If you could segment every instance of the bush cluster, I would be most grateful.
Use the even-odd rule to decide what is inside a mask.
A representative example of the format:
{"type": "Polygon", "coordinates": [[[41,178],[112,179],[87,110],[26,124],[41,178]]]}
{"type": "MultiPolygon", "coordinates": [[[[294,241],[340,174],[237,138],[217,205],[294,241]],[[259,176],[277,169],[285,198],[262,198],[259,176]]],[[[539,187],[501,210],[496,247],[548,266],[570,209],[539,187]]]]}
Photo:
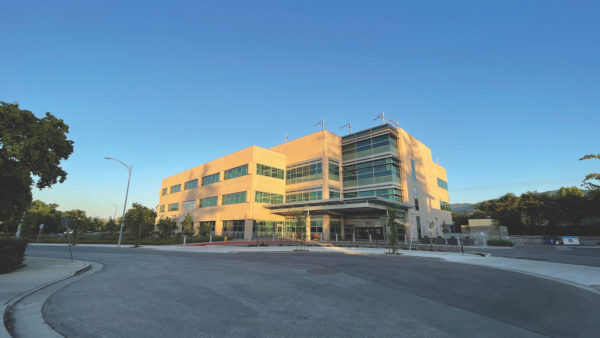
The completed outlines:
{"type": "Polygon", "coordinates": [[[0,237],[0,273],[7,273],[15,270],[23,265],[24,254],[27,244],[28,243],[26,239],[13,237],[0,237]]]}
{"type": "Polygon", "coordinates": [[[487,241],[487,245],[492,246],[500,246],[513,247],[514,245],[514,243],[513,242],[508,240],[492,239],[488,239],[487,241]]]}

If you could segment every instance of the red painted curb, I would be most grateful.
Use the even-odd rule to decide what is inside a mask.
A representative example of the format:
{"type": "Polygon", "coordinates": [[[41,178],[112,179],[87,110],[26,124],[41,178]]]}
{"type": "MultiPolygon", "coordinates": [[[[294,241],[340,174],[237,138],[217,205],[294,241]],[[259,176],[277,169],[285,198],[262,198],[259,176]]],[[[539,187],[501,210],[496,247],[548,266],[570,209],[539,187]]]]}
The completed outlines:
{"type": "Polygon", "coordinates": [[[221,242],[199,243],[186,244],[186,246],[201,246],[220,245],[228,245],[249,244],[259,244],[263,243],[268,244],[287,243],[285,244],[291,243],[295,243],[294,241],[286,240],[282,241],[258,241],[260,242],[254,241],[243,241],[221,242]]]}

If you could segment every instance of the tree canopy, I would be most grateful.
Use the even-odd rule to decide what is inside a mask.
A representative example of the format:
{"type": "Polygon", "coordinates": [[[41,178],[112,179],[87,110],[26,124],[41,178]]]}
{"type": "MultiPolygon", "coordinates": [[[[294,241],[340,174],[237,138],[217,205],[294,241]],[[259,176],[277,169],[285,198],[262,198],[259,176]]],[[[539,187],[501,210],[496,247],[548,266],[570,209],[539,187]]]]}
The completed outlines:
{"type": "Polygon", "coordinates": [[[42,189],[65,181],[67,174],[60,165],[61,161],[68,158],[73,151],[73,141],[67,139],[68,125],[50,113],[46,113],[45,118],[37,118],[31,111],[19,109],[19,105],[0,102],[0,187],[0,231],[9,232],[14,232],[22,216],[32,201],[31,189],[34,184],[37,188],[42,189]],[[35,183],[33,177],[37,178],[35,183]]]}
{"type": "MultiPolygon", "coordinates": [[[[586,176],[583,181],[583,186],[591,190],[600,191],[600,178],[600,173],[591,173],[587,175],[586,176]]],[[[580,158],[579,160],[596,159],[600,159],[600,154],[589,154],[580,158]]]]}
{"type": "Polygon", "coordinates": [[[132,207],[128,209],[125,215],[124,231],[129,231],[137,234],[138,231],[141,231],[141,237],[145,237],[154,230],[155,220],[157,216],[156,211],[142,205],[138,203],[133,203],[132,207]]]}

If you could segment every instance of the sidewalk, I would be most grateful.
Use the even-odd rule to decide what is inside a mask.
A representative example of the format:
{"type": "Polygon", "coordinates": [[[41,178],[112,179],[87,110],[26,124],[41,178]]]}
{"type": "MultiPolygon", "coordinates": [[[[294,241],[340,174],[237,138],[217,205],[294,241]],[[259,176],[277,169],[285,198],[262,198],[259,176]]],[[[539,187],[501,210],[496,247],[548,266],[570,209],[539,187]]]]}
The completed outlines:
{"type": "MultiPolygon", "coordinates": [[[[89,263],[81,261],[72,261],[65,259],[47,258],[26,256],[25,261],[26,266],[13,272],[0,275],[0,310],[3,317],[7,308],[13,305],[33,291],[44,287],[57,281],[63,280],[88,267],[89,263]]],[[[0,337],[11,337],[4,324],[0,329],[0,337]]]]}
{"type": "MultiPolygon", "coordinates": [[[[450,252],[441,252],[398,250],[404,256],[409,256],[442,259],[449,262],[469,264],[517,272],[550,279],[580,287],[592,292],[600,294],[600,268],[596,267],[511,258],[488,256],[483,257],[476,254],[465,252],[465,254],[450,252]]],[[[293,252],[296,246],[255,247],[235,246],[220,246],[144,246],[144,248],[156,250],[171,251],[217,253],[262,252],[293,252]]],[[[388,249],[370,248],[353,248],[326,246],[307,247],[309,252],[337,252],[347,254],[360,254],[383,255],[387,253],[388,249]]]]}

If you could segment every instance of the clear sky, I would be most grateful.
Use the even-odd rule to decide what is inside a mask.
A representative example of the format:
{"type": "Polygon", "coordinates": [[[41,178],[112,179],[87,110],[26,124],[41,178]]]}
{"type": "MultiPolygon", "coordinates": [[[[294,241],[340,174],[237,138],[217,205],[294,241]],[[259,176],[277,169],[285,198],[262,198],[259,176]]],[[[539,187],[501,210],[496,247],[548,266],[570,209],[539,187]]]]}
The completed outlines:
{"type": "Polygon", "coordinates": [[[585,153],[600,153],[600,5],[593,1],[284,1],[1,1],[0,6],[0,101],[14,102],[42,117],[47,110],[66,121],[76,151],[63,165],[69,174],[66,182],[42,191],[34,189],[34,198],[57,203],[62,210],[80,208],[95,216],[113,216],[115,203],[122,208],[127,178],[126,169],[114,161],[103,160],[105,155],[114,157],[134,166],[129,201],[156,207],[161,179],[253,144],[267,148],[282,143],[286,133],[293,139],[319,130],[312,125],[323,118],[328,130],[341,134],[340,126],[351,121],[354,131],[377,125],[373,118],[382,111],[431,148],[447,171],[451,203],[481,201],[509,192],[542,191],[579,184],[586,173],[599,170],[599,161],[577,161],[585,153]]]}

